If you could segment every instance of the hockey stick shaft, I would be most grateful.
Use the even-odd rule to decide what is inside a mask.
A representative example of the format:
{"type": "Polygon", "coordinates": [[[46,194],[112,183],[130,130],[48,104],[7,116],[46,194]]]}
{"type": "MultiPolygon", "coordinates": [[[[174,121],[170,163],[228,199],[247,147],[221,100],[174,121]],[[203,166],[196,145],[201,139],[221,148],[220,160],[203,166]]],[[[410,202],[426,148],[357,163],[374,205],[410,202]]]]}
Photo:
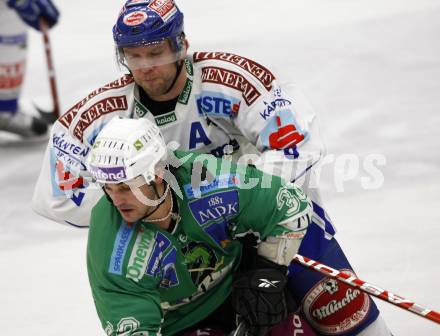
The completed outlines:
{"type": "Polygon", "coordinates": [[[50,87],[53,103],[53,113],[56,118],[59,118],[60,114],[60,110],[59,101],[56,83],[56,79],[52,56],[52,50],[48,32],[48,27],[45,21],[42,18],[40,21],[41,32],[42,32],[45,51],[47,66],[49,79],[50,87]]]}
{"type": "Polygon", "coordinates": [[[296,262],[306,267],[314,270],[329,277],[339,280],[351,286],[359,289],[367,293],[380,299],[393,304],[401,308],[440,324],[440,313],[433,310],[427,309],[409,300],[376,286],[366,282],[354,276],[337,270],[321,263],[298,254],[296,254],[293,258],[292,262],[296,262]]]}

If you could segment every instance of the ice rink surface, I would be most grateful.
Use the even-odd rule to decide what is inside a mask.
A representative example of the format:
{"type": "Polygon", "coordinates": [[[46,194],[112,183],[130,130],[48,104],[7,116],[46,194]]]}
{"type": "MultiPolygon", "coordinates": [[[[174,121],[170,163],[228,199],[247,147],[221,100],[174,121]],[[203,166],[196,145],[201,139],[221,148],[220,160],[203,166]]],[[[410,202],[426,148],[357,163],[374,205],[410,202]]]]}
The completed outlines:
{"type": "MultiPolygon", "coordinates": [[[[179,4],[186,17],[186,31],[193,51],[229,51],[260,61],[286,81],[294,82],[301,87],[320,119],[321,130],[328,148],[329,161],[322,169],[321,181],[326,207],[338,230],[338,238],[360,278],[413,300],[423,306],[440,310],[440,214],[439,210],[440,192],[440,3],[436,0],[356,0],[263,1],[235,0],[212,1],[180,0],[179,4]],[[371,176],[365,163],[372,154],[385,159],[376,163],[384,182],[372,189],[364,188],[371,176]]],[[[30,208],[33,187],[39,172],[45,144],[20,143],[0,133],[0,273],[0,319],[2,335],[103,335],[94,308],[88,284],[85,263],[87,231],[60,225],[35,215],[30,208]]],[[[111,29],[123,1],[56,1],[62,14],[60,23],[51,33],[62,110],[67,109],[90,91],[114,79],[120,74],[114,62],[111,29]]],[[[24,105],[34,101],[42,106],[51,106],[41,36],[33,32],[30,37],[27,77],[24,89],[24,105]]],[[[383,316],[396,336],[409,335],[431,336],[440,335],[440,326],[389,304],[379,302],[383,316]]]]}

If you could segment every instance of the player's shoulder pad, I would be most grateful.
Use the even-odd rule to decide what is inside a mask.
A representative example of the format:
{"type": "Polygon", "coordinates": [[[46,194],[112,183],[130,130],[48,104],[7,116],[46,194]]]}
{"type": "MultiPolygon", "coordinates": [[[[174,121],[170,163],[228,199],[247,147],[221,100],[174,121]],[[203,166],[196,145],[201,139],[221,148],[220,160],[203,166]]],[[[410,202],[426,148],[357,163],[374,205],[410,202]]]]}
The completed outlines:
{"type": "Polygon", "coordinates": [[[276,78],[274,74],[269,69],[253,60],[235,54],[224,52],[195,52],[193,55],[193,61],[196,66],[199,62],[202,67],[202,80],[209,78],[212,80],[218,79],[219,80],[224,79],[226,75],[240,76],[256,85],[264,87],[267,91],[271,91],[273,82],[276,78]]]}
{"type": "Polygon", "coordinates": [[[78,114],[85,105],[94,100],[99,101],[99,97],[108,92],[112,90],[118,90],[127,86],[135,82],[131,74],[127,74],[122,77],[103,86],[93,91],[73,106],[66,112],[58,118],[58,122],[67,129],[69,129],[73,121],[78,114]]]}

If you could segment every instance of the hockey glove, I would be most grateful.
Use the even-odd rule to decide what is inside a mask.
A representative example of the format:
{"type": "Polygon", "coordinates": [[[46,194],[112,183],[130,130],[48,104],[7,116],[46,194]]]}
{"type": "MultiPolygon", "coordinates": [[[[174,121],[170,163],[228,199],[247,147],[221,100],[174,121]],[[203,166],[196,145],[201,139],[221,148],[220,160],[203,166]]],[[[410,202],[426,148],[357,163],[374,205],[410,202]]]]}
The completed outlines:
{"type": "Polygon", "coordinates": [[[287,280],[283,273],[275,269],[266,268],[268,269],[259,269],[237,274],[234,278],[232,286],[232,305],[237,314],[245,321],[248,326],[248,333],[255,336],[266,335],[272,327],[284,320],[288,312],[285,291],[287,280]]]}
{"type": "Polygon", "coordinates": [[[49,27],[50,28],[56,24],[59,16],[59,12],[52,2],[49,0],[8,0],[7,3],[9,7],[16,10],[21,19],[29,25],[37,30],[41,30],[39,18],[43,18],[49,27]]]}

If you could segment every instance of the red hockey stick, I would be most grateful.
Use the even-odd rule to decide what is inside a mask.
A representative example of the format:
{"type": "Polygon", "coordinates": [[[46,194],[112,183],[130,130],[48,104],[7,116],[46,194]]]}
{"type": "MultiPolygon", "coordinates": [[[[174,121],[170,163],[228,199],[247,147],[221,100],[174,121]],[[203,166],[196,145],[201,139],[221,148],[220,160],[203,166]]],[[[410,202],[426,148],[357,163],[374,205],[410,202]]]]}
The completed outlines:
{"type": "Polygon", "coordinates": [[[440,324],[440,313],[433,310],[426,309],[415,303],[402,297],[392,293],[374,285],[368,283],[356,277],[337,270],[306,257],[296,254],[291,262],[296,262],[308,268],[312,269],[332,278],[334,278],[374,296],[423,317],[440,324]]]}
{"type": "Polygon", "coordinates": [[[46,57],[50,87],[53,103],[53,111],[49,112],[43,111],[37,108],[44,118],[48,121],[53,123],[57,119],[59,118],[60,114],[60,110],[59,101],[56,83],[55,71],[52,58],[52,51],[48,31],[48,27],[46,23],[43,19],[40,19],[40,28],[42,33],[46,57]]]}

